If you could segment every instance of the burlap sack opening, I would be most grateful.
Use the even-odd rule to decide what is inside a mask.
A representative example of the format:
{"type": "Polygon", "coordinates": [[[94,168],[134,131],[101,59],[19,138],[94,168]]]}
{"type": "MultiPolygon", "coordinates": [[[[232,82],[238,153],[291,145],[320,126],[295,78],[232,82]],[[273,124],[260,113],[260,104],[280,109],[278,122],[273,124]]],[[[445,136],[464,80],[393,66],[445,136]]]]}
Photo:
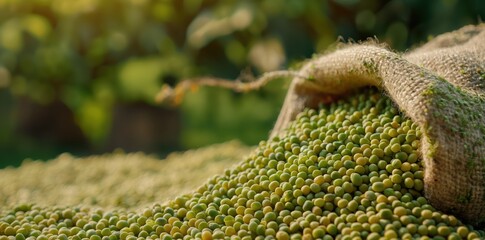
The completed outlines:
{"type": "Polygon", "coordinates": [[[424,133],[421,146],[421,151],[425,166],[425,195],[434,207],[446,213],[454,214],[466,222],[476,226],[485,224],[485,24],[474,26],[467,26],[455,31],[441,35],[418,48],[404,54],[395,53],[384,48],[367,44],[360,45],[355,44],[309,61],[299,72],[300,76],[293,79],[282,109],[271,136],[280,135],[298,113],[306,107],[315,107],[322,95],[338,95],[363,86],[376,86],[384,90],[404,113],[420,126],[424,133]]]}

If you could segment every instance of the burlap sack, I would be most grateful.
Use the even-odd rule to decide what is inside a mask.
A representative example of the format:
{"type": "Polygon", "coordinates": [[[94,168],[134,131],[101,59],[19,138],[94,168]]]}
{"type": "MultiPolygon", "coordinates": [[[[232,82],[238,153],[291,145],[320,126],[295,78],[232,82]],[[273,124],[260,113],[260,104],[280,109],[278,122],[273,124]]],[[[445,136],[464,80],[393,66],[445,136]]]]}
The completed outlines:
{"type": "Polygon", "coordinates": [[[421,146],[421,151],[425,166],[425,195],[434,207],[446,213],[454,214],[466,222],[477,226],[485,223],[485,23],[477,26],[467,26],[453,32],[441,35],[420,47],[403,55],[372,44],[351,45],[309,61],[298,73],[300,77],[294,77],[272,135],[279,135],[303,108],[316,106],[323,96],[339,95],[359,87],[370,85],[377,86],[385,91],[405,114],[420,126],[424,134],[421,146]]]}

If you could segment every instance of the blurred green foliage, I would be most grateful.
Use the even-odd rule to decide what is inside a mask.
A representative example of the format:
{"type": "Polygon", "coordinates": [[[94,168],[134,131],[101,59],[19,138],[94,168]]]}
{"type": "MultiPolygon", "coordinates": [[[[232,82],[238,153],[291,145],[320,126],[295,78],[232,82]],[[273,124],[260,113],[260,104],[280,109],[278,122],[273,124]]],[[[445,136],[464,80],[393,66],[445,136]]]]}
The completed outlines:
{"type": "MultiPolygon", "coordinates": [[[[305,0],[230,0],[224,1],[204,0],[34,0],[0,0],[0,109],[3,115],[0,130],[0,143],[4,144],[19,136],[14,136],[16,103],[17,98],[26,97],[44,105],[59,99],[73,112],[76,122],[93,145],[102,145],[110,130],[113,106],[119,102],[142,102],[153,105],[154,95],[163,83],[173,83],[183,78],[207,75],[236,79],[242,69],[250,68],[256,73],[291,67],[301,60],[323,51],[337,41],[338,35],[346,39],[362,40],[374,36],[398,50],[403,50],[424,41],[430,36],[455,29],[467,24],[477,24],[485,15],[485,3],[480,0],[444,0],[430,1],[408,0],[305,0]]],[[[261,91],[243,95],[219,89],[203,89],[188,95],[181,108],[183,118],[182,147],[190,148],[237,138],[249,144],[255,144],[266,136],[277,116],[285,93],[286,82],[272,83],[261,91]]]]}

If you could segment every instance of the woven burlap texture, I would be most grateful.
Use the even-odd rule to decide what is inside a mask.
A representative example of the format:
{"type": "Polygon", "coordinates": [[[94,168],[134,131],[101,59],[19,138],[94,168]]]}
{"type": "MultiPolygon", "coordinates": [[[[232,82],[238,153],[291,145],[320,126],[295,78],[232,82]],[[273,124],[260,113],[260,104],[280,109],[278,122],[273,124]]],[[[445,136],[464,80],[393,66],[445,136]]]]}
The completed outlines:
{"type": "Polygon", "coordinates": [[[306,107],[313,107],[325,96],[341,95],[362,86],[376,86],[384,90],[404,114],[418,124],[423,132],[420,152],[425,165],[425,195],[433,207],[446,213],[454,214],[466,222],[477,226],[483,224],[485,219],[485,23],[474,26],[467,26],[453,32],[440,35],[418,48],[403,54],[397,53],[376,44],[351,44],[335,51],[308,61],[299,72],[300,76],[293,79],[272,135],[280,135],[298,113],[306,107]]]}

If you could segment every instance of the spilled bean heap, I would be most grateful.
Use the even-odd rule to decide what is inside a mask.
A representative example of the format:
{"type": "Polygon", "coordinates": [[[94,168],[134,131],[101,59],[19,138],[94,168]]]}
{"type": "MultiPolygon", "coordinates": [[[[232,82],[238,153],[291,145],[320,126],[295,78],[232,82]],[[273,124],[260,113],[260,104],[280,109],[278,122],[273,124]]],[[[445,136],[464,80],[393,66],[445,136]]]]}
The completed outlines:
{"type": "Polygon", "coordinates": [[[20,205],[0,215],[0,239],[205,239],[417,239],[476,239],[485,237],[484,232],[465,225],[456,217],[439,212],[432,207],[423,196],[423,167],[418,154],[421,133],[417,125],[399,113],[390,100],[382,96],[376,89],[367,89],[318,110],[306,110],[300,114],[285,136],[261,143],[251,156],[236,167],[212,179],[191,194],[178,197],[166,205],[159,205],[133,212],[121,209],[105,211],[84,206],[63,208],[20,205]]]}
{"type": "Polygon", "coordinates": [[[208,178],[241,161],[241,156],[247,156],[253,149],[246,146],[236,141],[232,141],[202,148],[186,151],[182,153],[172,153],[162,160],[156,157],[141,153],[125,153],[117,151],[113,153],[80,158],[67,154],[62,154],[55,159],[44,162],[27,160],[22,163],[21,167],[0,169],[0,217],[2,209],[8,209],[19,203],[32,202],[42,206],[69,206],[81,204],[104,208],[121,208],[134,210],[153,205],[153,203],[162,203],[182,194],[191,192],[208,178]]]}

